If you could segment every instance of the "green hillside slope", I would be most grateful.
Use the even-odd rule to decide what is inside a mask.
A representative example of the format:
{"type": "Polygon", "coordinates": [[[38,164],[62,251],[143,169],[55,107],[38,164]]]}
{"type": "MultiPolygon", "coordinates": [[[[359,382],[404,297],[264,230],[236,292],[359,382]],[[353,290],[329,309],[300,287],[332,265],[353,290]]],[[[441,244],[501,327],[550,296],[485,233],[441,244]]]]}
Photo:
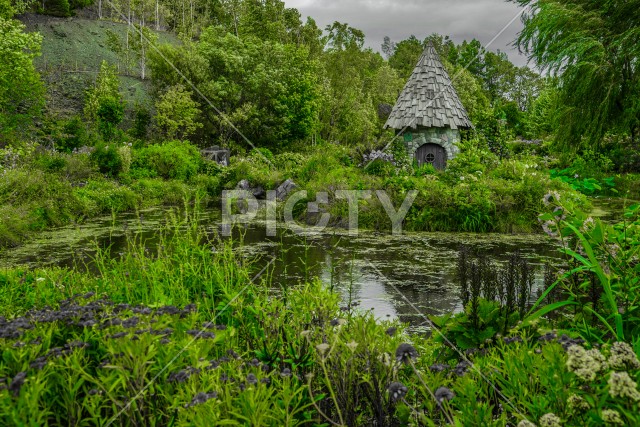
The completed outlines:
{"type": "MultiPolygon", "coordinates": [[[[139,78],[139,69],[135,66],[127,76],[120,62],[118,56],[107,47],[107,35],[110,30],[124,39],[128,25],[102,20],[88,19],[83,17],[61,18],[32,14],[26,14],[20,18],[29,31],[37,31],[43,35],[42,54],[36,61],[36,65],[47,85],[47,106],[50,111],[65,115],[81,112],[84,104],[85,91],[93,82],[103,60],[119,66],[122,91],[125,97],[129,111],[138,103],[147,104],[151,102],[149,78],[143,80],[139,78]]],[[[172,34],[164,32],[157,32],[159,43],[179,43],[178,39],[172,34]]]]}

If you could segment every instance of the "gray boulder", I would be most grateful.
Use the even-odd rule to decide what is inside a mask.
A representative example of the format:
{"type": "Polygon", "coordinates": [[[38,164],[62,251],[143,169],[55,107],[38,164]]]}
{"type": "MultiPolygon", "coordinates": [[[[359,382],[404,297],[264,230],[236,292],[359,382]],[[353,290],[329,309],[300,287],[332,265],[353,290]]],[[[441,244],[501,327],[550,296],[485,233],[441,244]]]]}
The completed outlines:
{"type": "Polygon", "coordinates": [[[295,184],[295,182],[290,179],[288,179],[280,185],[276,190],[276,196],[278,200],[283,200],[296,189],[299,187],[295,184]]]}
{"type": "Polygon", "coordinates": [[[252,186],[248,180],[244,179],[237,184],[236,189],[240,190],[247,191],[251,194],[258,199],[265,199],[266,193],[263,187],[259,186],[252,186]]]}

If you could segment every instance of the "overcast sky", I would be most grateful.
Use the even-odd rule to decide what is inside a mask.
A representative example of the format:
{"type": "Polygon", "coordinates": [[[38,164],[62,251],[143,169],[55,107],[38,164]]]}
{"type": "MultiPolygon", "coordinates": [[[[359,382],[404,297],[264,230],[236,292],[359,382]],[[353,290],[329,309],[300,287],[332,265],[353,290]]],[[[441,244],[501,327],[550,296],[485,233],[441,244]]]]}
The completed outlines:
{"type": "MultiPolygon", "coordinates": [[[[513,3],[509,3],[504,0],[285,0],[287,7],[297,8],[304,17],[312,16],[321,28],[335,21],[346,22],[351,26],[363,30],[366,35],[366,45],[378,51],[386,34],[395,42],[408,38],[412,34],[422,40],[433,32],[451,36],[456,43],[476,38],[486,45],[517,16],[521,9],[513,3]]],[[[501,50],[507,53],[512,61],[518,65],[525,65],[527,61],[511,45],[517,34],[523,27],[519,17],[488,48],[492,50],[501,50]]]]}

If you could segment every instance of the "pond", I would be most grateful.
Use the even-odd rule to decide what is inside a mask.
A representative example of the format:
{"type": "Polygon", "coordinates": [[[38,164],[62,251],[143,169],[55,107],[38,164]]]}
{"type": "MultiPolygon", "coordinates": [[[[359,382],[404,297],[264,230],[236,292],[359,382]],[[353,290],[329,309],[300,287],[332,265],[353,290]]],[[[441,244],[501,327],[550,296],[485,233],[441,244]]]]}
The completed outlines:
{"type": "MultiPolygon", "coordinates": [[[[542,266],[548,262],[554,263],[560,258],[556,248],[545,236],[449,233],[407,233],[396,236],[385,233],[361,231],[357,237],[349,236],[346,230],[332,229],[321,234],[303,237],[284,230],[275,237],[268,237],[263,224],[255,222],[234,231],[237,250],[243,255],[257,260],[255,267],[257,272],[270,263],[275,292],[309,278],[317,277],[340,293],[344,301],[359,301],[361,309],[372,309],[377,318],[397,318],[412,325],[413,330],[425,328],[426,314],[441,314],[462,309],[455,271],[460,244],[466,244],[473,251],[484,254],[496,263],[504,262],[516,251],[520,251],[537,269],[535,276],[535,286],[541,286],[543,279],[542,266]]],[[[111,245],[113,255],[126,249],[127,230],[148,240],[148,245],[153,245],[153,236],[165,221],[167,210],[152,209],[144,211],[98,218],[79,225],[65,227],[45,232],[37,239],[21,247],[0,253],[0,268],[20,264],[32,266],[82,266],[91,269],[91,256],[97,248],[111,245]]],[[[199,220],[213,234],[219,230],[219,212],[199,215],[199,220]]]]}

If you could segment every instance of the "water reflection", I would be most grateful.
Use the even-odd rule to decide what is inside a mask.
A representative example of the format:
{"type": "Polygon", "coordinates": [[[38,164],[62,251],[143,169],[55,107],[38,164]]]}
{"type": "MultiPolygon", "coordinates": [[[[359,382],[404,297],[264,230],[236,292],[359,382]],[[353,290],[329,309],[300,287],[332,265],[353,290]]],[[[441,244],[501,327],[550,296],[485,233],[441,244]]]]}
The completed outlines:
{"type": "MultiPolygon", "coordinates": [[[[344,301],[360,300],[362,309],[372,309],[378,318],[398,318],[417,327],[426,322],[424,316],[430,314],[438,315],[462,309],[456,277],[456,266],[458,250],[463,243],[471,247],[472,251],[484,254],[497,263],[505,263],[511,254],[518,250],[528,259],[532,266],[537,267],[534,287],[540,287],[543,283],[542,266],[547,262],[555,263],[559,261],[557,249],[545,238],[541,236],[480,235],[457,233],[414,233],[398,236],[364,232],[357,237],[348,236],[345,232],[335,230],[329,235],[300,237],[289,233],[282,233],[276,238],[268,238],[265,231],[257,226],[249,226],[237,234],[244,235],[244,246],[242,250],[253,255],[268,255],[268,259],[276,259],[273,269],[274,282],[280,286],[288,286],[310,277],[320,277],[323,282],[340,292],[344,301]]],[[[255,268],[263,268],[264,261],[255,268]]]]}
{"type": "MultiPolygon", "coordinates": [[[[441,314],[462,309],[455,277],[458,248],[463,243],[496,262],[506,262],[513,251],[520,250],[533,266],[541,266],[548,261],[556,262],[558,254],[553,245],[543,236],[482,235],[458,233],[413,233],[397,236],[372,232],[363,232],[357,237],[349,236],[346,231],[336,230],[320,235],[302,237],[283,230],[275,237],[267,237],[263,224],[256,223],[233,230],[239,253],[258,260],[254,268],[259,272],[271,259],[275,258],[271,273],[276,291],[284,286],[294,286],[302,281],[317,277],[340,293],[345,302],[360,301],[362,310],[372,309],[377,318],[398,318],[419,328],[424,322],[425,314],[441,314]]],[[[82,225],[67,227],[45,233],[37,240],[17,249],[6,251],[0,255],[0,266],[23,264],[34,266],[52,265],[67,266],[79,265],[83,268],[91,269],[90,258],[97,247],[111,247],[115,256],[126,249],[126,233],[132,234],[146,240],[147,245],[153,250],[155,233],[166,220],[166,210],[148,210],[141,213],[99,218],[82,225]]],[[[216,214],[203,214],[199,219],[213,235],[217,233],[219,220],[216,214]]],[[[535,275],[536,287],[543,283],[543,274],[540,268],[535,275]]]]}

